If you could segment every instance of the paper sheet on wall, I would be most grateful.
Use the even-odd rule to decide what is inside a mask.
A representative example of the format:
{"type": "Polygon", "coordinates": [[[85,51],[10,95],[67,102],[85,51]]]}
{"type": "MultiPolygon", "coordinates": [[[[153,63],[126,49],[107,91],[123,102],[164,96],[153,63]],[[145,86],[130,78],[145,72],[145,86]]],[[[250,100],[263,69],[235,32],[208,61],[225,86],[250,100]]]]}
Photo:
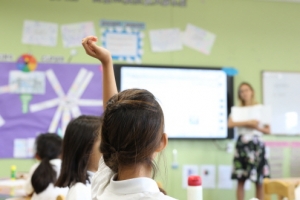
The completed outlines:
{"type": "Polygon", "coordinates": [[[62,25],[61,28],[63,43],[64,47],[76,47],[81,46],[81,43],[83,38],[91,35],[95,35],[94,23],[92,22],[84,22],[80,23],[75,23],[62,25]]]}
{"type": "Polygon", "coordinates": [[[266,153],[270,154],[269,155],[269,159],[268,157],[271,172],[272,178],[282,178],[284,174],[283,173],[283,161],[285,156],[284,155],[284,148],[280,147],[276,147],[276,146],[271,147],[267,146],[266,149],[266,153]]]}
{"type": "Polygon", "coordinates": [[[201,165],[201,171],[200,175],[202,179],[202,184],[203,188],[214,189],[216,186],[216,166],[214,165],[201,165]]]}
{"type": "Polygon", "coordinates": [[[115,56],[120,56],[120,57],[124,56],[125,57],[136,56],[138,49],[138,36],[135,34],[112,33],[108,33],[106,36],[106,41],[107,49],[110,50],[111,54],[115,56]]]}
{"type": "Polygon", "coordinates": [[[218,184],[217,184],[219,189],[229,189],[229,190],[233,188],[233,180],[231,179],[232,167],[233,166],[227,165],[219,165],[218,168],[218,184]]]}
{"type": "Polygon", "coordinates": [[[185,165],[183,166],[182,177],[182,186],[183,188],[187,188],[188,184],[188,177],[192,175],[199,175],[199,167],[196,165],[185,165]]]}
{"type": "Polygon", "coordinates": [[[210,32],[199,27],[197,27],[191,24],[187,24],[186,29],[183,34],[183,44],[189,47],[205,54],[208,55],[210,54],[216,38],[216,35],[210,32]]]}
{"type": "Polygon", "coordinates": [[[237,122],[251,120],[257,120],[263,125],[272,123],[271,122],[271,117],[272,115],[270,106],[256,105],[254,106],[240,107],[236,106],[232,107],[231,112],[231,116],[233,121],[237,122]]]}
{"type": "MultiPolygon", "coordinates": [[[[253,183],[252,184],[252,180],[251,182],[248,178],[248,180],[246,180],[244,185],[244,189],[248,191],[251,190],[251,187],[253,183]]],[[[238,184],[237,180],[233,180],[233,188],[237,188],[237,182],[238,184]]]]}
{"type": "Polygon", "coordinates": [[[182,50],[181,32],[180,31],[178,28],[174,28],[172,29],[167,29],[153,30],[149,31],[150,36],[151,48],[153,52],[164,52],[173,51],[182,50]]]}
{"type": "Polygon", "coordinates": [[[54,23],[45,22],[37,21],[25,20],[24,23],[23,28],[22,43],[27,44],[35,45],[50,46],[56,46],[57,44],[58,24],[54,23]]]}
{"type": "Polygon", "coordinates": [[[14,157],[17,158],[32,158],[34,155],[34,148],[35,138],[26,138],[24,139],[15,139],[14,142],[14,157]]]}
{"type": "Polygon", "coordinates": [[[14,62],[14,58],[13,54],[1,53],[0,56],[0,61],[7,62],[14,62]]]}
{"type": "Polygon", "coordinates": [[[9,84],[12,85],[16,85],[16,89],[10,92],[12,93],[25,94],[45,94],[46,87],[45,80],[45,76],[44,72],[40,72],[36,71],[32,72],[24,72],[17,70],[11,70],[9,74],[9,84]]]}
{"type": "Polygon", "coordinates": [[[143,53],[143,42],[144,34],[142,30],[144,30],[146,26],[144,22],[133,22],[114,20],[100,20],[102,46],[110,50],[113,60],[124,61],[130,63],[140,63],[143,61],[141,60],[143,53]]]}

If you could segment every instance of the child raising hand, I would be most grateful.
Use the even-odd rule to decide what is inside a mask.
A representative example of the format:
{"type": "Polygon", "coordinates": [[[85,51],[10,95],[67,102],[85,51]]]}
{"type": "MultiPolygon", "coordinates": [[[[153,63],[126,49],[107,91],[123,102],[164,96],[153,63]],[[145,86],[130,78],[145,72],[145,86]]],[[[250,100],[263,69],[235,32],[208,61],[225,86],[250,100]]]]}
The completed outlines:
{"type": "Polygon", "coordinates": [[[115,81],[112,58],[109,51],[96,45],[97,37],[92,36],[84,38],[82,42],[87,54],[100,60],[103,66],[103,95],[104,113],[102,126],[100,150],[103,156],[100,160],[99,168],[92,180],[92,200],[106,199],[139,200],[145,199],[150,200],[174,200],[174,199],[161,193],[156,182],[152,179],[155,175],[157,168],[154,159],[166,146],[168,141],[167,136],[164,132],[164,117],[162,109],[153,94],[146,90],[140,89],[130,89],[118,93],[115,81]]]}

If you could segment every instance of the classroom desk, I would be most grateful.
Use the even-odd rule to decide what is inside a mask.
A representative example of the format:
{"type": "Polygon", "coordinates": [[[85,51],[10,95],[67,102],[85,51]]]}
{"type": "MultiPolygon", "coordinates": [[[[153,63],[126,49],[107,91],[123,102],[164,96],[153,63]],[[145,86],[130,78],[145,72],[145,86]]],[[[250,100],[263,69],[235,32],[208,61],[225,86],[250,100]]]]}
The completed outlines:
{"type": "Polygon", "coordinates": [[[31,198],[26,198],[25,186],[25,180],[21,179],[17,180],[4,179],[0,180],[0,200],[2,200],[12,198],[14,197],[14,200],[28,200],[31,198]]]}
{"type": "Polygon", "coordinates": [[[278,196],[278,199],[282,199],[283,197],[287,197],[288,199],[289,200],[295,200],[295,189],[300,183],[300,177],[298,178],[290,178],[270,179],[265,179],[263,183],[264,192],[265,200],[269,200],[270,199],[270,195],[274,194],[278,196]]]}

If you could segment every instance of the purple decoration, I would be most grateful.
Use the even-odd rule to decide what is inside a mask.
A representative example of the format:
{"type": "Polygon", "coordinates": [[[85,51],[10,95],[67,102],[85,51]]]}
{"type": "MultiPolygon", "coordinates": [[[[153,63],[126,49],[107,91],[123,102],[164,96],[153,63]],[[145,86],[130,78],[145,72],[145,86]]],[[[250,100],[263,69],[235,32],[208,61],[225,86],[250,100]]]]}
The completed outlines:
{"type": "MultiPolygon", "coordinates": [[[[0,127],[0,158],[13,158],[14,143],[14,139],[23,139],[35,137],[41,133],[47,132],[57,107],[57,106],[47,109],[39,111],[33,113],[29,112],[24,114],[22,112],[22,103],[20,98],[20,94],[5,93],[0,95],[0,114],[5,121],[4,125],[0,127]]],[[[92,64],[53,64],[39,63],[35,71],[45,71],[49,69],[52,69],[62,87],[65,94],[68,92],[72,84],[80,69],[83,68],[94,73],[94,75],[80,99],[102,100],[102,73],[100,70],[100,65],[92,64]]],[[[0,62],[0,87],[5,86],[9,84],[9,72],[12,70],[18,70],[17,64],[15,63],[0,62]]],[[[29,104],[29,105],[43,102],[47,100],[58,98],[57,95],[50,84],[48,79],[46,77],[46,93],[42,95],[32,95],[32,99],[29,104]]],[[[102,106],[79,107],[82,114],[99,116],[102,114],[103,110],[102,106]]],[[[58,127],[61,127],[60,123],[58,127]]]]}

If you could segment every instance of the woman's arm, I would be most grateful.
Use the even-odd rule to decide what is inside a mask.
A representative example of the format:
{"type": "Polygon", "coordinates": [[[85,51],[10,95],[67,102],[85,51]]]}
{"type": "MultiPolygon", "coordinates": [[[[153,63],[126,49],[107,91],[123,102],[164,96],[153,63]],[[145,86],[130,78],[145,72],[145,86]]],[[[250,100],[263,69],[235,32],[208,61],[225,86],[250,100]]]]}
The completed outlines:
{"type": "Polygon", "coordinates": [[[241,127],[255,128],[255,130],[258,126],[259,122],[257,120],[253,120],[238,122],[234,122],[230,116],[228,119],[228,128],[241,127]]]}
{"type": "Polygon", "coordinates": [[[270,131],[270,126],[268,125],[264,125],[262,128],[258,127],[256,129],[261,132],[265,134],[270,134],[271,130],[270,131]]]}
{"type": "Polygon", "coordinates": [[[97,37],[93,36],[88,36],[90,37],[87,37],[82,40],[82,44],[87,54],[91,56],[100,60],[102,64],[103,72],[103,105],[104,109],[106,108],[106,104],[111,97],[118,93],[114,74],[112,58],[110,52],[106,49],[97,45],[96,42],[98,41],[97,37]]]}

